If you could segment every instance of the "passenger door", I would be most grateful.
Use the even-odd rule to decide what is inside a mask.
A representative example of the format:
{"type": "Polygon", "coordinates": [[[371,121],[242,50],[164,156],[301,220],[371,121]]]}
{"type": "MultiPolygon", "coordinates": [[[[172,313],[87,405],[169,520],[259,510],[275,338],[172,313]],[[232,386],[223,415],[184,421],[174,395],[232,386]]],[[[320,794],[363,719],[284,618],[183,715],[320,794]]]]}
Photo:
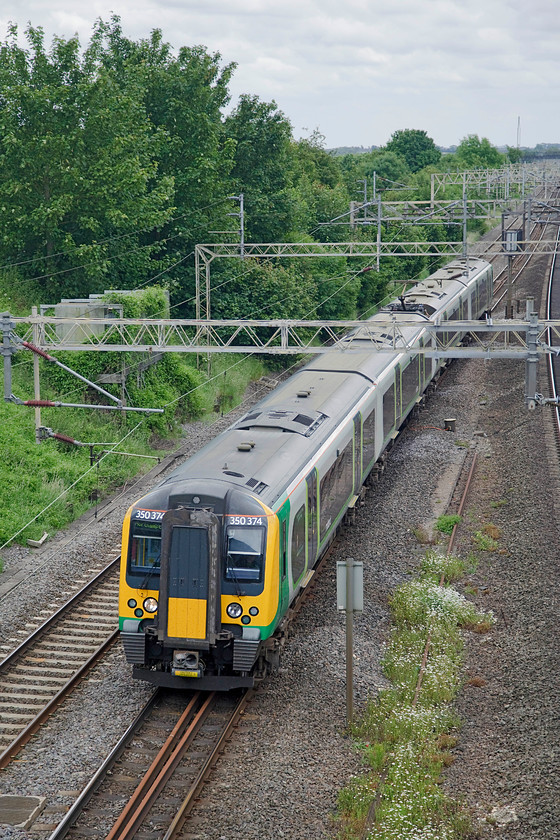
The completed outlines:
{"type": "Polygon", "coordinates": [[[209,511],[180,509],[166,512],[162,520],[162,545],[159,607],[157,620],[158,638],[166,642],[183,644],[186,640],[213,643],[219,630],[220,617],[219,534],[219,519],[209,511]]]}

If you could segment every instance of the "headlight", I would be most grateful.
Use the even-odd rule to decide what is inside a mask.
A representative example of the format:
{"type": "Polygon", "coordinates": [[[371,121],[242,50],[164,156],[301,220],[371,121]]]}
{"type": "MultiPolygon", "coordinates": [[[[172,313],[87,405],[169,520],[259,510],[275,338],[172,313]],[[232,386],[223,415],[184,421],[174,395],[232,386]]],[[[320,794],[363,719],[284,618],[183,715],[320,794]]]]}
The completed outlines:
{"type": "Polygon", "coordinates": [[[227,606],[226,611],[227,615],[231,618],[237,619],[242,615],[243,609],[239,603],[233,602],[227,606]]]}
{"type": "Polygon", "coordinates": [[[137,602],[135,599],[131,598],[132,599],[129,599],[127,603],[129,608],[134,608],[137,606],[137,602]]]}
{"type": "Polygon", "coordinates": [[[144,599],[143,606],[145,611],[149,613],[155,613],[158,607],[158,603],[156,599],[152,597],[144,599]]]}

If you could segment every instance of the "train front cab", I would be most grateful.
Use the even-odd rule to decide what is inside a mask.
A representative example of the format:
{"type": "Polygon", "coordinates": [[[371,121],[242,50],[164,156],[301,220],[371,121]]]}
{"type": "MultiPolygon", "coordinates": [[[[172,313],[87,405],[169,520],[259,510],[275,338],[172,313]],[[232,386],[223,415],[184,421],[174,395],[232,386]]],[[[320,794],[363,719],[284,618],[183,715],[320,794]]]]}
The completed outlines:
{"type": "Polygon", "coordinates": [[[161,516],[161,551],[157,571],[158,589],[150,582],[150,596],[158,602],[157,615],[137,621],[125,616],[128,604],[143,598],[147,593],[131,590],[126,581],[126,573],[130,566],[131,549],[125,549],[128,557],[121,579],[121,635],[127,659],[133,666],[133,676],[160,685],[186,688],[225,689],[254,685],[254,665],[273,659],[275,644],[270,638],[280,613],[278,519],[260,502],[244,495],[241,499],[235,491],[225,508],[243,512],[218,514],[209,509],[177,506],[161,516]]]}

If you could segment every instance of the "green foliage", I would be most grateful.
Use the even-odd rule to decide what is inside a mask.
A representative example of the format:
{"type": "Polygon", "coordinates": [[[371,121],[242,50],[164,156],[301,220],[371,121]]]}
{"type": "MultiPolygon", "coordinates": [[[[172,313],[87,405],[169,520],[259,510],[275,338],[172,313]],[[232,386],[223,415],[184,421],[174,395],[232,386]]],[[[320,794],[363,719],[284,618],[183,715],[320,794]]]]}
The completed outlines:
{"type": "Polygon", "coordinates": [[[498,544],[495,538],[483,530],[478,530],[472,535],[472,540],[477,549],[481,551],[487,551],[489,552],[498,550],[498,544]]]}
{"type": "Polygon", "coordinates": [[[451,535],[453,531],[454,526],[461,521],[461,517],[456,514],[445,514],[438,517],[435,526],[437,530],[444,534],[451,535]]]}
{"type": "Polygon", "coordinates": [[[469,836],[470,826],[467,814],[441,790],[441,770],[454,760],[448,749],[457,742],[452,733],[459,725],[451,704],[460,685],[460,670],[462,663],[462,640],[458,627],[483,623],[488,630],[493,622],[492,616],[479,614],[473,605],[448,586],[439,587],[432,578],[443,573],[446,579],[459,575],[463,564],[457,558],[441,556],[430,550],[423,562],[419,578],[399,586],[392,599],[393,629],[382,666],[392,685],[368,702],[361,719],[351,728],[360,752],[371,772],[355,778],[338,796],[339,820],[343,829],[339,836],[350,839],[364,836],[394,840],[398,837],[420,837],[424,840],[457,840],[469,836]],[[429,654],[419,692],[418,674],[429,637],[429,654]],[[366,818],[375,799],[374,823],[366,826],[366,818]]]}
{"type": "Polygon", "coordinates": [[[427,551],[421,563],[421,573],[423,578],[430,579],[438,584],[443,575],[444,583],[449,583],[462,577],[471,565],[455,555],[443,555],[436,551],[427,551]]]}
{"type": "Polygon", "coordinates": [[[158,139],[158,174],[173,179],[173,218],[168,220],[161,233],[166,240],[158,272],[165,269],[165,281],[172,294],[175,303],[191,296],[194,285],[193,260],[184,260],[196,243],[214,240],[207,231],[233,229],[236,223],[226,215],[233,207],[224,199],[234,191],[230,177],[235,143],[224,136],[222,111],[229,99],[228,85],[235,67],[234,63],[222,66],[219,53],[209,54],[202,46],[182,47],[177,51],[163,41],[160,29],[153,30],[149,38],[134,42],[124,36],[119,17],[113,14],[109,22],[98,21],[94,30],[91,51],[97,61],[125,87],[134,78],[143,107],[158,139]]]}
{"type": "MultiPolygon", "coordinates": [[[[375,171],[376,194],[386,193],[408,184],[411,174],[410,170],[404,158],[393,151],[376,150],[370,153],[356,156],[345,156],[342,160],[342,165],[345,171],[348,188],[352,193],[354,198],[358,197],[356,191],[356,182],[362,178],[367,178],[369,184],[373,184],[373,176],[375,171]]],[[[402,198],[400,192],[397,197],[402,198]]]]}
{"type": "Polygon", "coordinates": [[[460,168],[466,169],[479,168],[497,168],[503,166],[504,162],[504,157],[490,142],[487,138],[480,139],[478,135],[472,134],[463,139],[459,145],[454,156],[456,165],[460,168]]]}
{"type": "Polygon", "coordinates": [[[406,129],[394,132],[385,148],[389,152],[394,152],[403,158],[412,173],[418,172],[426,166],[437,164],[442,157],[434,142],[428,135],[426,131],[413,129],[406,129]]]}
{"type": "Polygon", "coordinates": [[[0,114],[0,259],[20,263],[19,274],[34,281],[41,301],[102,291],[110,272],[112,284],[125,287],[144,277],[158,248],[157,243],[142,243],[138,231],[163,224],[171,216],[172,178],[156,177],[159,136],[155,135],[133,80],[120,86],[112,75],[94,67],[88,54],[82,55],[77,37],[66,41],[56,37],[49,52],[45,47],[41,28],[27,28],[28,49],[19,46],[17,28],[11,25],[8,38],[0,47],[0,94],[3,104],[0,114]]]}
{"type": "Polygon", "coordinates": [[[519,163],[523,160],[523,151],[517,147],[513,147],[507,146],[507,157],[508,161],[512,164],[519,163]]]}
{"type": "Polygon", "coordinates": [[[256,96],[243,94],[234,110],[225,120],[225,131],[227,138],[234,142],[234,163],[231,174],[235,190],[244,194],[247,239],[257,242],[272,242],[282,240],[284,232],[294,228],[294,196],[289,178],[291,128],[290,123],[274,102],[264,103],[256,96]]]}
{"type": "MultiPolygon", "coordinates": [[[[307,232],[319,241],[338,241],[346,238],[348,229],[336,223],[328,224],[332,219],[349,222],[347,214],[351,197],[345,184],[339,159],[326,151],[322,146],[323,139],[316,131],[311,138],[291,143],[291,177],[297,198],[297,216],[295,220],[299,229],[307,232]]],[[[300,241],[300,235],[296,232],[293,237],[300,241]]]]}
{"type": "Polygon", "coordinates": [[[165,290],[157,286],[152,286],[145,289],[135,290],[133,293],[127,294],[116,292],[110,292],[104,295],[102,300],[112,303],[117,303],[123,305],[123,318],[135,319],[140,318],[156,319],[169,318],[169,301],[167,296],[165,290]]]}
{"type": "MultiPolygon", "coordinates": [[[[42,409],[41,420],[43,425],[87,445],[78,447],[51,438],[39,445],[35,443],[33,412],[28,408],[0,402],[0,445],[4,454],[0,472],[0,505],[4,515],[0,524],[0,545],[18,534],[17,541],[23,542],[28,538],[39,539],[45,530],[51,534],[85,512],[97,497],[102,497],[134,475],[149,468],[153,461],[111,453],[90,470],[90,443],[96,456],[126,438],[126,442],[116,449],[141,455],[158,455],[162,437],[166,442],[164,448],[172,448],[178,422],[195,417],[212,416],[214,409],[227,410],[241,400],[248,381],[263,375],[262,361],[226,355],[215,358],[213,375],[210,380],[178,354],[166,354],[159,364],[143,373],[144,381],[138,384],[135,374],[130,377],[127,386],[129,403],[148,406],[167,405],[165,414],[145,416],[78,409],[42,409]]],[[[14,392],[25,398],[33,392],[32,362],[22,351],[14,358],[13,375],[14,392]]],[[[63,373],[60,369],[44,363],[41,370],[42,395],[66,401],[85,401],[93,396],[79,383],[80,394],[75,394],[76,380],[70,376],[69,385],[75,390],[70,394],[52,393],[52,386],[46,384],[46,370],[63,373]]],[[[82,361],[90,374],[106,353],[73,354],[71,362],[82,361]]]]}
{"type": "MultiPolygon", "coordinates": [[[[28,538],[39,539],[45,530],[51,534],[91,507],[93,494],[103,493],[124,481],[126,477],[146,468],[151,462],[114,455],[108,456],[94,469],[90,469],[88,447],[72,448],[52,440],[38,446],[35,442],[33,413],[29,410],[12,404],[0,403],[0,445],[4,454],[1,470],[0,491],[0,507],[3,512],[0,524],[0,545],[9,540],[23,528],[16,541],[24,541],[28,538]],[[76,486],[66,492],[76,482],[76,486]]],[[[108,423],[91,417],[74,427],[74,437],[82,439],[110,441],[119,439],[120,435],[114,421],[108,423]]],[[[139,435],[132,441],[127,441],[127,451],[135,451],[141,454],[150,452],[145,436],[139,435]]],[[[43,420],[56,427],[55,411],[43,411],[43,420]]]]}
{"type": "Polygon", "coordinates": [[[273,265],[271,260],[261,261],[247,259],[232,261],[222,260],[213,277],[212,314],[214,318],[254,318],[263,319],[286,318],[301,318],[315,311],[316,293],[314,284],[310,278],[302,273],[300,266],[292,260],[286,265],[273,265]]]}

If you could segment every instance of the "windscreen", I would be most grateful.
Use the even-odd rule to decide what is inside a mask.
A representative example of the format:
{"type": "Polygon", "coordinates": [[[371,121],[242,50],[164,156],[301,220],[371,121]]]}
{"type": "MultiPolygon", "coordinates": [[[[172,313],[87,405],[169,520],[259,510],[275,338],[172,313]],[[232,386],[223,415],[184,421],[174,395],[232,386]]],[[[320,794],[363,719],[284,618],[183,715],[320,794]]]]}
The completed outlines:
{"type": "Polygon", "coordinates": [[[259,583],[263,581],[264,575],[264,559],[263,552],[264,528],[258,527],[228,526],[226,533],[227,541],[225,571],[224,575],[226,580],[248,583],[259,583]]]}
{"type": "Polygon", "coordinates": [[[128,569],[137,582],[137,575],[155,575],[159,576],[160,570],[161,542],[161,523],[140,521],[132,521],[131,526],[129,548],[128,569]]]}

